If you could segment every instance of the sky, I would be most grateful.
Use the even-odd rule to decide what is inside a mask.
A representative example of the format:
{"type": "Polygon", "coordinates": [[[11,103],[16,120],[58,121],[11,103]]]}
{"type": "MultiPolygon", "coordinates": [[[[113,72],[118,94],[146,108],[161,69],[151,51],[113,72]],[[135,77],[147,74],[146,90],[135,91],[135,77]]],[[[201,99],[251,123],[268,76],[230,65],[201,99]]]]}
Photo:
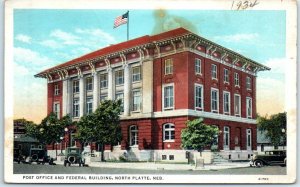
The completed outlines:
{"type": "MultiPolygon", "coordinates": [[[[23,118],[39,123],[47,114],[47,79],[35,78],[34,75],[48,68],[62,63],[85,54],[110,45],[126,41],[127,37],[127,28],[125,24],[113,30],[114,19],[128,11],[119,9],[111,10],[96,10],[32,9],[14,9],[13,52],[14,82],[14,119],[23,118]]],[[[131,39],[146,35],[151,35],[180,27],[185,27],[196,34],[241,54],[271,68],[272,70],[258,73],[257,82],[257,112],[261,115],[269,115],[285,111],[285,98],[285,67],[288,62],[286,58],[286,26],[286,11],[256,10],[239,11],[223,10],[129,10],[129,38],[131,39]]]]}

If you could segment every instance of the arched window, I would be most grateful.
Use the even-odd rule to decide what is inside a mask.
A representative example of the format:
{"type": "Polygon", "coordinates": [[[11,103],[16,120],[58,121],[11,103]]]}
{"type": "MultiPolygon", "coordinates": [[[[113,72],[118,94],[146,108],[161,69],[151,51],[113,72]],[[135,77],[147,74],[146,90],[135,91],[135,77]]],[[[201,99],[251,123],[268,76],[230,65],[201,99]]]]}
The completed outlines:
{"type": "Polygon", "coordinates": [[[138,127],[135,125],[131,125],[133,126],[130,126],[129,130],[130,146],[138,145],[138,127]]]}
{"type": "Polygon", "coordinates": [[[174,141],[175,139],[175,125],[170,123],[166,123],[168,124],[164,124],[163,129],[163,140],[166,141],[174,141]]]}

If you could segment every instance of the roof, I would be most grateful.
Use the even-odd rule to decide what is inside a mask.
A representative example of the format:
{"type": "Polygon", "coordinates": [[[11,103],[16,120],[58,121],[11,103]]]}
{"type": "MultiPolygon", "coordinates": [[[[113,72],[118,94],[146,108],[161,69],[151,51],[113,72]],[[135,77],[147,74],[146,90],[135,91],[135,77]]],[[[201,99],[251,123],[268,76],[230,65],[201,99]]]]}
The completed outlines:
{"type": "Polygon", "coordinates": [[[35,75],[37,77],[42,76],[44,74],[49,73],[55,70],[59,70],[65,68],[78,64],[92,60],[99,57],[103,57],[110,54],[143,45],[152,44],[156,42],[165,40],[173,38],[180,36],[185,36],[183,35],[191,34],[210,44],[217,46],[221,49],[230,52],[236,56],[237,56],[251,62],[251,63],[261,67],[268,70],[271,69],[254,61],[235,52],[219,45],[206,39],[199,36],[183,28],[178,28],[173,30],[172,30],[155,35],[151,36],[147,35],[127,41],[109,46],[95,51],[82,56],[71,60],[53,67],[43,71],[35,75]]]}

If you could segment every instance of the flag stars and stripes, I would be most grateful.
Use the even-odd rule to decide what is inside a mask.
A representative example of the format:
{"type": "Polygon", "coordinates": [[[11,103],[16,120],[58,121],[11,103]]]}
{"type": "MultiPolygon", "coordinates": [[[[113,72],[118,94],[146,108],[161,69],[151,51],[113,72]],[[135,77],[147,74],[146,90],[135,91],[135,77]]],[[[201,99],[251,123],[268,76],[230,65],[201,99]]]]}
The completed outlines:
{"type": "Polygon", "coordinates": [[[114,22],[114,28],[115,28],[123,24],[126,24],[128,20],[128,12],[122,15],[117,17],[116,18],[114,22]]]}

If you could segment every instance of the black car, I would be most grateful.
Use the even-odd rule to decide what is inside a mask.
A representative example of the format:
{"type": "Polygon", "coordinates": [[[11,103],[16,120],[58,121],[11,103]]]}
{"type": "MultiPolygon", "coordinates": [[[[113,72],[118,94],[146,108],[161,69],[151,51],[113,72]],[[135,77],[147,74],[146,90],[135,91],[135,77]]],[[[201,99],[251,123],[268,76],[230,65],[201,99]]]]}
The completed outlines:
{"type": "Polygon", "coordinates": [[[30,165],[32,162],[36,162],[38,164],[43,163],[41,164],[49,163],[51,165],[55,164],[53,162],[53,158],[48,157],[45,150],[40,148],[31,148],[30,150],[29,161],[28,161],[30,165]]]}
{"type": "Polygon", "coordinates": [[[75,147],[70,147],[66,149],[66,156],[64,162],[64,166],[67,166],[67,163],[70,167],[71,164],[79,164],[80,168],[82,165],[83,167],[85,163],[84,159],[83,159],[79,148],[75,147]]]}
{"type": "Polygon", "coordinates": [[[286,164],[286,151],[284,150],[274,150],[272,151],[265,151],[264,154],[256,155],[253,156],[251,160],[250,165],[251,166],[261,167],[265,165],[280,164],[285,166],[286,164]]]}

